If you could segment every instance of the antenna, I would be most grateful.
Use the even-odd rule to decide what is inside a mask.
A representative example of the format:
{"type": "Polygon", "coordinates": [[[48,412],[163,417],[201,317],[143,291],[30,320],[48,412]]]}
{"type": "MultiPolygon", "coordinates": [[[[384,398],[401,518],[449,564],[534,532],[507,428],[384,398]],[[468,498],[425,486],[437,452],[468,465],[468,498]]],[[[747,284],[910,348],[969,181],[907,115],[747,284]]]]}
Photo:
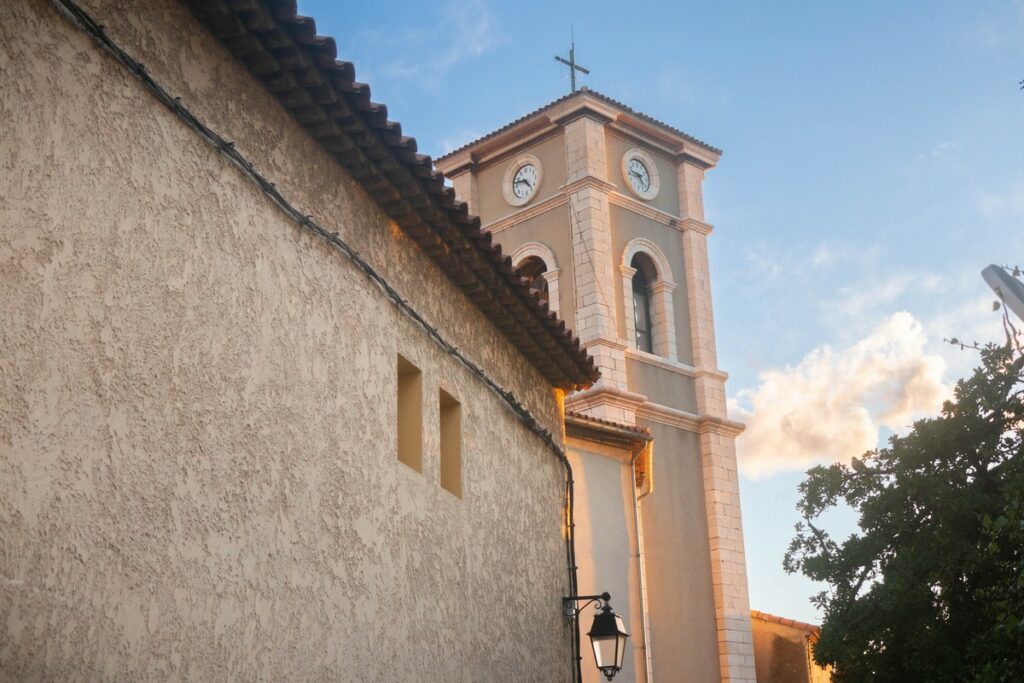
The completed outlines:
{"type": "Polygon", "coordinates": [[[578,71],[583,74],[589,75],[590,71],[576,63],[575,57],[574,30],[572,25],[570,26],[571,34],[571,41],[568,60],[556,54],[554,60],[568,66],[570,70],[571,92],[576,92],[576,72],[578,71]]]}

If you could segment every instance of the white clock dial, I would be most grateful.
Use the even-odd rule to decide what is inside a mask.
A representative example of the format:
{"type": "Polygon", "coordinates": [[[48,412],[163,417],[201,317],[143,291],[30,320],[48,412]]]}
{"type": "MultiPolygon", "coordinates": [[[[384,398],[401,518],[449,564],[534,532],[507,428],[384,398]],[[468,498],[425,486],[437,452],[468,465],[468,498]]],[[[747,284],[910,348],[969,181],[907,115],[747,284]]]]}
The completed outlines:
{"type": "Polygon", "coordinates": [[[658,168],[652,155],[639,148],[631,148],[623,155],[621,165],[622,176],[626,187],[632,194],[644,201],[651,201],[658,195],[660,184],[660,177],[658,168]]]}
{"type": "Polygon", "coordinates": [[[649,170],[640,159],[633,158],[628,161],[627,167],[628,179],[634,190],[641,194],[649,192],[651,185],[651,179],[649,170]]]}
{"type": "Polygon", "coordinates": [[[516,172],[513,178],[512,184],[512,188],[514,196],[519,199],[524,199],[530,196],[535,191],[538,181],[538,173],[535,165],[529,163],[520,167],[516,172]]]}
{"type": "Polygon", "coordinates": [[[523,153],[507,162],[502,181],[502,193],[508,204],[514,207],[524,206],[538,196],[543,180],[544,171],[541,162],[535,155],[528,153],[523,153]]]}

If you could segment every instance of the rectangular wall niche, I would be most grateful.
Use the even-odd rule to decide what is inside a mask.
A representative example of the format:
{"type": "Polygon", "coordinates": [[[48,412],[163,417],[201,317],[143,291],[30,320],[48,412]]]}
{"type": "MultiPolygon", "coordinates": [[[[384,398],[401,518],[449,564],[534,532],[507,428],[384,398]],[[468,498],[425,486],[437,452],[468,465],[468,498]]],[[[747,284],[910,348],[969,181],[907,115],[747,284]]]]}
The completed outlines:
{"type": "Polygon", "coordinates": [[[398,389],[397,394],[397,453],[399,461],[419,472],[422,472],[422,376],[419,369],[399,354],[397,360],[398,389]]]}
{"type": "Polygon", "coordinates": [[[462,493],[461,474],[461,406],[457,400],[442,389],[440,393],[440,425],[441,483],[442,487],[460,498],[462,493]]]}

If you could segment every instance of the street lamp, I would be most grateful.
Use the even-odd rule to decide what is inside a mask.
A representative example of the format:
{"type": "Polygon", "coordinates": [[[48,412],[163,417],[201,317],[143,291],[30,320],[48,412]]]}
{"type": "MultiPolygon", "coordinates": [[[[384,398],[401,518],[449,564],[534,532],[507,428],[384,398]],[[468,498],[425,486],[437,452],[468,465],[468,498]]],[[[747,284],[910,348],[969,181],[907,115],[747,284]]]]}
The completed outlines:
{"type": "Polygon", "coordinates": [[[599,595],[571,596],[563,598],[563,608],[566,618],[577,619],[582,610],[590,604],[597,603],[598,609],[588,635],[590,637],[597,667],[610,682],[621,669],[623,664],[628,636],[621,617],[614,612],[609,603],[610,594],[606,592],[599,595]],[[582,600],[587,601],[581,608],[574,604],[582,600]]]}
{"type": "Polygon", "coordinates": [[[1019,271],[1015,269],[1013,274],[1009,273],[1002,267],[992,263],[982,271],[982,275],[986,282],[1000,298],[1005,306],[1015,313],[1019,319],[1024,320],[1024,285],[1013,275],[1019,275],[1019,271]]]}

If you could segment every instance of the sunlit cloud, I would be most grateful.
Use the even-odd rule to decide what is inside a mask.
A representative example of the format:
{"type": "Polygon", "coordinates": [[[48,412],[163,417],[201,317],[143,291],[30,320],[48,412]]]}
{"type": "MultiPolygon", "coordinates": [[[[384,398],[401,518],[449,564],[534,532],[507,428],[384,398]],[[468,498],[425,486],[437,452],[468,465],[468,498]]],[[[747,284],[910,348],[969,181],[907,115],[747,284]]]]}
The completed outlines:
{"type": "Polygon", "coordinates": [[[912,272],[896,272],[880,278],[865,280],[840,288],[834,297],[821,301],[822,319],[836,329],[851,329],[861,331],[876,324],[878,320],[897,308],[900,302],[927,297],[943,288],[943,279],[935,274],[912,272]]]}
{"type": "Polygon", "coordinates": [[[923,327],[910,313],[898,312],[886,319],[866,337],[842,351],[824,345],[811,351],[796,365],[762,372],[756,388],[742,390],[730,402],[730,414],[748,426],[738,443],[739,464],[744,474],[754,479],[785,470],[801,470],[815,463],[847,462],[878,445],[882,427],[901,433],[917,418],[937,411],[950,389],[942,382],[946,365],[942,357],[926,351],[927,338],[923,327]]]}

